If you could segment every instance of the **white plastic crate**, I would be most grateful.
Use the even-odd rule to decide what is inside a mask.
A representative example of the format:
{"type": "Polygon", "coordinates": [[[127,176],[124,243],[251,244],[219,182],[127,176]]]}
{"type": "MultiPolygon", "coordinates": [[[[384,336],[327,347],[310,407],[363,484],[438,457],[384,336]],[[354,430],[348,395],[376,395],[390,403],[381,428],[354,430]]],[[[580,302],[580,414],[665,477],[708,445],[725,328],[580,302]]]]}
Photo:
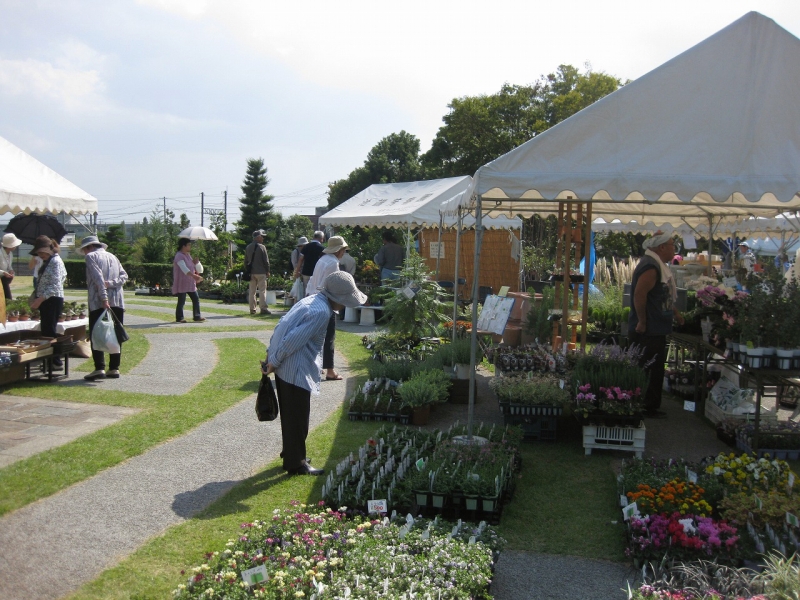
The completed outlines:
{"type": "Polygon", "coordinates": [[[590,455],[593,449],[608,449],[634,452],[637,458],[641,458],[645,447],[645,440],[646,428],[642,421],[638,427],[625,427],[617,426],[613,427],[590,425],[583,426],[583,445],[586,455],[590,455]]]}

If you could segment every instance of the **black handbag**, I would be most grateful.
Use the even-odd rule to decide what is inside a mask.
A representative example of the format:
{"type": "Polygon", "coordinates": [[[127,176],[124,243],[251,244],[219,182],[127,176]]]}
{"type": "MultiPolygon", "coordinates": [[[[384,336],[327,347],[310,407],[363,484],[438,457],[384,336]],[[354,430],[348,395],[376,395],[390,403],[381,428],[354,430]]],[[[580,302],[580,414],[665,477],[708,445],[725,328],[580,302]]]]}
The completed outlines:
{"type": "Polygon", "coordinates": [[[255,410],[259,421],[273,421],[278,417],[279,409],[276,393],[271,380],[268,375],[262,373],[262,376],[258,391],[255,410]]]}
{"type": "Polygon", "coordinates": [[[111,309],[108,309],[113,321],[115,334],[119,343],[122,344],[130,339],[128,334],[123,325],[115,314],[111,309]]]}

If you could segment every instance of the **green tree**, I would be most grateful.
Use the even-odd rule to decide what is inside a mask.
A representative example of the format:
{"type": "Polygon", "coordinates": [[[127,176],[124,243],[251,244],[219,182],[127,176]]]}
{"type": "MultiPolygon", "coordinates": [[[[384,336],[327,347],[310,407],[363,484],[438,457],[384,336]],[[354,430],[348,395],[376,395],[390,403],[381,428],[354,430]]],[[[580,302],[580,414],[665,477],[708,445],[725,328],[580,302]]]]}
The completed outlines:
{"type": "Polygon", "coordinates": [[[252,232],[258,229],[263,229],[274,233],[275,217],[271,203],[273,196],[265,194],[265,190],[269,183],[267,175],[267,169],[262,158],[247,160],[247,171],[241,188],[243,196],[239,198],[240,208],[240,219],[236,222],[234,235],[240,246],[248,244],[252,241],[252,232]]]}
{"type": "Polygon", "coordinates": [[[111,225],[106,232],[99,236],[100,241],[108,245],[108,251],[115,255],[123,263],[127,261],[133,252],[133,248],[125,238],[125,227],[124,222],[120,225],[111,225]]]}
{"type": "Polygon", "coordinates": [[[223,213],[218,213],[211,216],[209,227],[217,236],[218,241],[199,241],[194,243],[192,249],[192,256],[199,259],[204,267],[204,278],[211,281],[216,280],[224,280],[232,262],[232,258],[230,254],[230,243],[234,241],[234,237],[232,233],[226,231],[227,222],[223,213]]]}
{"type": "Polygon", "coordinates": [[[533,85],[518,85],[504,84],[497,94],[457,98],[449,104],[449,113],[443,117],[444,126],[440,128],[429,151],[420,158],[429,178],[471,175],[480,167],[532,138],[618,88],[621,80],[605,74],[592,72],[589,67],[584,75],[571,65],[560,65],[555,72],[542,77],[533,85]]]}
{"type": "MultiPolygon", "coordinates": [[[[175,222],[175,213],[168,209],[164,212],[160,207],[155,207],[149,219],[145,218],[138,229],[141,237],[136,241],[133,254],[140,262],[149,263],[162,263],[171,262],[177,248],[178,234],[181,230],[181,224],[175,222]]],[[[187,220],[185,214],[180,217],[187,220]]]]}
{"type": "Polygon", "coordinates": [[[329,184],[328,199],[328,208],[332,209],[372,184],[406,182],[424,179],[424,171],[420,162],[420,142],[414,135],[402,131],[398,133],[393,133],[379,141],[369,152],[363,166],[357,168],[349,174],[347,178],[329,184]]]}

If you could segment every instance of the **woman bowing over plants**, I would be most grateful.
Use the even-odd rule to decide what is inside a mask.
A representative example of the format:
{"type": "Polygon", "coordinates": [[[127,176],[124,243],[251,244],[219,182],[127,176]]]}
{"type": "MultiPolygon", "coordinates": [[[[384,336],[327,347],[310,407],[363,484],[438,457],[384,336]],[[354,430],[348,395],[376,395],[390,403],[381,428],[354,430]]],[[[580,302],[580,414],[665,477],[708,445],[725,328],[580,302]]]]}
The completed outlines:
{"type": "MultiPolygon", "coordinates": [[[[56,329],[59,316],[62,312],[64,300],[63,284],[66,278],[66,270],[63,262],[57,252],[52,240],[46,236],[40,236],[35,239],[33,250],[29,253],[42,259],[42,264],[34,293],[35,298],[30,302],[30,308],[40,310],[40,329],[43,337],[57,337],[56,329]]],[[[63,368],[63,363],[60,358],[53,358],[52,363],[54,368],[63,368]]]]}

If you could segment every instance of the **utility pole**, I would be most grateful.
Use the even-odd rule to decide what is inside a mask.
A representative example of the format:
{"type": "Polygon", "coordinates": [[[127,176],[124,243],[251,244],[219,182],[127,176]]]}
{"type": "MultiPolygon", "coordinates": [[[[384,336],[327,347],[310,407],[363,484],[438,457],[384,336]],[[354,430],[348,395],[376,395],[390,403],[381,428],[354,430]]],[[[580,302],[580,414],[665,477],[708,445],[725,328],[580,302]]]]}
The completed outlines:
{"type": "Polygon", "coordinates": [[[163,209],[164,215],[163,219],[164,223],[164,227],[165,237],[167,234],[167,216],[166,201],[166,197],[162,197],[163,203],[163,209]]]}
{"type": "Polygon", "coordinates": [[[227,230],[227,188],[224,192],[224,210],[225,226],[225,230],[227,230]]]}
{"type": "Polygon", "coordinates": [[[201,192],[200,197],[201,195],[201,228],[204,224],[204,192],[201,192]]]}

